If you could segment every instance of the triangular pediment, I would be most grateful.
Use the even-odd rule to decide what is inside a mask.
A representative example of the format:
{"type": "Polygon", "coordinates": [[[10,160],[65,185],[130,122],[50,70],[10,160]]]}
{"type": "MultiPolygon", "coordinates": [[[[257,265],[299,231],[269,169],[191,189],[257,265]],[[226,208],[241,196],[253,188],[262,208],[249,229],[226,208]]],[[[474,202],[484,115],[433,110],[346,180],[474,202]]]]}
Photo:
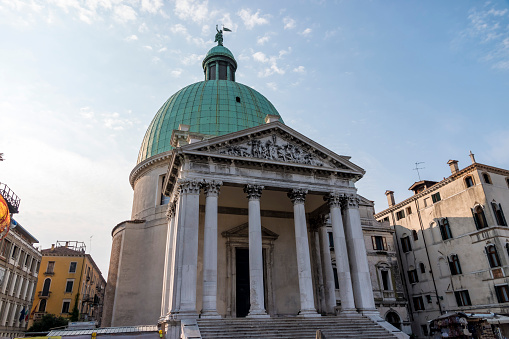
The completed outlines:
{"type": "MultiPolygon", "coordinates": [[[[221,233],[223,237],[229,238],[236,237],[243,238],[247,238],[249,235],[249,227],[248,223],[245,223],[228,230],[221,233]]],[[[262,238],[266,238],[276,240],[279,236],[277,233],[273,232],[262,226],[261,225],[262,237],[262,238]]]]}
{"type": "Polygon", "coordinates": [[[247,129],[237,132],[182,146],[181,149],[182,153],[198,154],[242,160],[294,166],[306,167],[327,170],[345,171],[360,177],[365,173],[363,169],[349,161],[350,157],[339,155],[317,143],[285,125],[279,122],[271,123],[247,129]]]}

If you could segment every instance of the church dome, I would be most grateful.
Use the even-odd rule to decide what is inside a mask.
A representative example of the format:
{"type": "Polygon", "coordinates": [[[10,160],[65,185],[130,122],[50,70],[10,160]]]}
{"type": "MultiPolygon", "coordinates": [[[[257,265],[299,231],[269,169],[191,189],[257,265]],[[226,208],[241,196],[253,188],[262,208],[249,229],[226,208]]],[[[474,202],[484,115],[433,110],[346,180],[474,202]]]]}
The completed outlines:
{"type": "Polygon", "coordinates": [[[225,47],[218,45],[211,49],[207,54],[202,64],[206,80],[192,84],[180,90],[169,98],[159,110],[150,124],[144,137],[139,154],[137,163],[156,155],[172,149],[170,141],[173,130],[177,130],[180,124],[190,125],[190,132],[219,136],[264,124],[266,115],[280,115],[270,101],[257,91],[245,85],[235,82],[235,73],[237,65],[232,53],[225,47]]]}

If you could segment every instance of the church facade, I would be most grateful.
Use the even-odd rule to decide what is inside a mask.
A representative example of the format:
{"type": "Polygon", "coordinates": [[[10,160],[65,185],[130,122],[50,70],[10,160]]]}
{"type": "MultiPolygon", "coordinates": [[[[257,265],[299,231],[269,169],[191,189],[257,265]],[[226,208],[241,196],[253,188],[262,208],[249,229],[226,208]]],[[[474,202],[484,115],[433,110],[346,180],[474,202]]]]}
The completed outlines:
{"type": "Polygon", "coordinates": [[[186,329],[199,332],[199,319],[207,320],[243,318],[257,320],[284,318],[318,319],[328,315],[353,319],[363,317],[382,330],[381,337],[406,336],[382,319],[376,306],[359,205],[361,199],[354,185],[364,174],[364,170],[350,161],[349,157],[336,154],[285,125],[274,106],[260,93],[235,81],[236,62],[231,52],[221,45],[210,49],[203,62],[205,80],[191,85],[178,92],[165,103],[150,125],[141,148],[137,166],[131,171],[130,180],[134,190],[132,219],[119,224],[112,231],[113,241],[102,326],[115,326],[160,323],[168,338],[186,337],[186,329]]]}

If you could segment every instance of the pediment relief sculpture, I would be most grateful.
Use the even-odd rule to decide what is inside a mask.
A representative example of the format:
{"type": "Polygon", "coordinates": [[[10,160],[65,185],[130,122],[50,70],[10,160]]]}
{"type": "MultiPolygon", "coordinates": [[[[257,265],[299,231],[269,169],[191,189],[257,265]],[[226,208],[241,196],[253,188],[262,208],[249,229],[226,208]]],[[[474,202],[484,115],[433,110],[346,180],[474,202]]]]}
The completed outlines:
{"type": "Polygon", "coordinates": [[[217,153],[240,157],[247,157],[303,164],[321,167],[325,166],[330,167],[330,166],[313,154],[305,150],[301,147],[277,137],[274,133],[273,135],[259,139],[253,138],[244,143],[226,146],[219,149],[217,153]]]}

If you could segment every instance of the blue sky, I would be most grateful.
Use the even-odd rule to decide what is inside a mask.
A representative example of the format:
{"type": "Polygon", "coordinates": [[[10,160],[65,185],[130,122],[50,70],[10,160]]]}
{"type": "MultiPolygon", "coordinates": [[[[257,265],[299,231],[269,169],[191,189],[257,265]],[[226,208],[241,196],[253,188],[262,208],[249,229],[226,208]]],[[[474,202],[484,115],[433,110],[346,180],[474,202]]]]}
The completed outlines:
{"type": "Polygon", "coordinates": [[[133,195],[127,177],[134,166],[145,130],[158,109],[171,95],[184,86],[203,79],[201,64],[204,55],[214,44],[215,24],[223,24],[234,32],[225,34],[225,44],[234,54],[238,62],[237,81],[255,88],[271,100],[289,126],[340,154],[347,155],[368,172],[358,184],[360,194],[375,201],[377,212],[387,207],[384,190],[394,190],[397,202],[411,195],[407,188],[417,179],[414,162],[422,162],[421,179],[438,180],[449,175],[447,160],[458,159],[462,168],[470,163],[468,154],[471,149],[478,162],[509,169],[509,1],[303,1],[103,0],[0,0],[0,149],[6,160],[0,164],[0,181],[8,184],[22,199],[18,221],[36,236],[45,249],[57,240],[80,240],[92,245],[91,252],[106,276],[108,266],[112,227],[129,218],[133,195]]]}

